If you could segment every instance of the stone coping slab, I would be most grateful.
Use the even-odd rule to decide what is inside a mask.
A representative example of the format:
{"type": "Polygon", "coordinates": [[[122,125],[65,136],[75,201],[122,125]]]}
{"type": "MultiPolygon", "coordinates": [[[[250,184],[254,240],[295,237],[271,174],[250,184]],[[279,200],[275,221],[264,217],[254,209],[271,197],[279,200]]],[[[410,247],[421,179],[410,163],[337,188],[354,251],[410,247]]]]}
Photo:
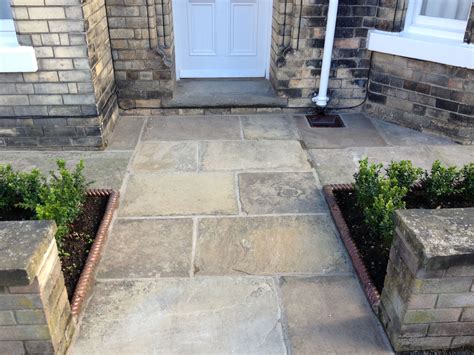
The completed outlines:
{"type": "Polygon", "coordinates": [[[412,250],[420,259],[421,266],[426,270],[431,270],[444,269],[451,266],[473,264],[474,246],[474,208],[455,208],[451,209],[431,210],[416,209],[404,210],[396,211],[394,218],[397,228],[401,230],[412,250]]]}
{"type": "Polygon", "coordinates": [[[52,221],[46,221],[14,221],[0,222],[0,286],[25,286],[30,284],[38,272],[45,253],[53,238],[56,230],[56,224],[52,221]]]}

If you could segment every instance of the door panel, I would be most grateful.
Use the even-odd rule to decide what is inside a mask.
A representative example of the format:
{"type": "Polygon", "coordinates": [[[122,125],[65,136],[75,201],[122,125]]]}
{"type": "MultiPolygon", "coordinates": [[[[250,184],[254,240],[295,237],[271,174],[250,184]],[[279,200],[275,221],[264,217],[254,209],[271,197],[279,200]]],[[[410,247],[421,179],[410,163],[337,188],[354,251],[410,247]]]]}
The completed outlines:
{"type": "Polygon", "coordinates": [[[231,20],[230,27],[230,55],[256,55],[258,27],[257,25],[258,7],[256,1],[253,3],[247,3],[231,2],[230,15],[231,20]]]}
{"type": "Polygon", "coordinates": [[[174,0],[173,4],[177,78],[207,78],[230,77],[266,77],[269,61],[271,16],[272,7],[271,0],[174,0]]]}
{"type": "Polygon", "coordinates": [[[215,42],[215,2],[206,2],[189,1],[187,14],[188,20],[189,53],[191,56],[198,55],[216,55],[215,42]]]}

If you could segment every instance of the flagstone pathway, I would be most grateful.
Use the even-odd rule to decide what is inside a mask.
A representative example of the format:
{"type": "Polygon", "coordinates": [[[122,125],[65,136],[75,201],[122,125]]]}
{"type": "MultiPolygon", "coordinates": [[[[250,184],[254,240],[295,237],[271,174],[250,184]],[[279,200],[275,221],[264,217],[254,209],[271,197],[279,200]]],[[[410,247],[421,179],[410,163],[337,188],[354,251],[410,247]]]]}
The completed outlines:
{"type": "Polygon", "coordinates": [[[70,350],[72,354],[306,354],[328,353],[373,354],[392,353],[383,330],[368,305],[333,224],[321,191],[322,183],[349,182],[360,157],[367,155],[376,162],[406,157],[424,166],[439,158],[451,164],[473,160],[473,147],[458,146],[446,139],[426,135],[382,122],[371,120],[360,114],[345,115],[346,131],[326,129],[317,132],[309,128],[303,118],[279,114],[246,116],[225,116],[121,118],[110,146],[105,152],[1,152],[0,163],[11,162],[17,167],[24,169],[36,166],[44,170],[51,169],[54,158],[61,157],[69,161],[86,160],[87,174],[95,180],[94,186],[121,188],[121,203],[98,270],[96,284],[74,343],[70,350]]]}

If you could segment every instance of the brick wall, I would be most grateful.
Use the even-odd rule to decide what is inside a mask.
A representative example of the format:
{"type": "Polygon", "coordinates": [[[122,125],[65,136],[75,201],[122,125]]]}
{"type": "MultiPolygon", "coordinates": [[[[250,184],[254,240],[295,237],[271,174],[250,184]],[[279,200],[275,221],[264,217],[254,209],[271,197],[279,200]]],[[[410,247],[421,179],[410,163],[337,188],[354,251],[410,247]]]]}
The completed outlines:
{"type": "Polygon", "coordinates": [[[379,53],[374,53],[369,87],[368,102],[365,109],[376,116],[419,130],[428,130],[438,132],[466,143],[471,143],[474,139],[474,71],[456,67],[379,53]]]}
{"type": "Polygon", "coordinates": [[[406,351],[452,349],[472,345],[474,341],[474,262],[472,244],[469,240],[474,226],[473,209],[433,210],[405,210],[396,212],[395,217],[397,228],[391,250],[381,299],[380,316],[395,351],[406,351]]]}
{"type": "MultiPolygon", "coordinates": [[[[288,0],[285,26],[285,0],[274,0],[273,29],[271,59],[271,80],[278,93],[289,97],[289,107],[312,106],[311,97],[318,89],[325,33],[328,0],[315,0],[311,1],[303,0],[301,9],[299,0],[288,0]]],[[[364,100],[365,95],[370,55],[366,49],[366,38],[368,29],[374,26],[374,19],[377,9],[377,1],[371,0],[359,0],[355,1],[340,1],[338,10],[332,66],[330,75],[329,90],[331,99],[328,105],[332,107],[342,107],[358,105],[364,100]]]]}
{"type": "Polygon", "coordinates": [[[76,324],[72,317],[57,247],[54,235],[56,227],[53,221],[25,221],[23,222],[1,222],[2,231],[0,237],[2,264],[0,268],[0,354],[65,354],[73,335],[76,324]],[[27,241],[23,242],[21,253],[9,240],[13,237],[20,237],[27,241]],[[29,279],[24,278],[27,273],[29,279]]]}
{"type": "Polygon", "coordinates": [[[121,108],[150,107],[160,107],[162,99],[171,98],[175,80],[171,8],[171,0],[107,0],[107,9],[109,20],[111,42],[119,100],[121,108]]]}
{"type": "Polygon", "coordinates": [[[39,71],[32,73],[0,73],[0,146],[53,146],[57,147],[68,146],[100,147],[105,144],[106,125],[113,112],[113,105],[110,86],[114,82],[110,75],[112,67],[106,59],[110,52],[106,35],[98,36],[106,27],[104,0],[11,0],[13,16],[20,44],[34,47],[37,58],[39,71]],[[85,18],[84,14],[91,18],[85,18]]]}
{"type": "MultiPolygon", "coordinates": [[[[374,52],[370,76],[368,100],[364,110],[377,116],[393,122],[419,130],[426,130],[442,134],[451,137],[459,142],[472,144],[474,140],[474,70],[470,70],[441,64],[374,52]]],[[[404,17],[407,1],[401,0],[395,12],[396,3],[387,1],[384,7],[379,8],[376,21],[376,27],[383,30],[389,30],[400,31],[404,17]],[[393,23],[394,17],[396,19],[394,28],[393,23]]],[[[470,41],[472,34],[472,23],[474,19],[474,5],[473,5],[465,37],[466,42],[470,41]]]]}

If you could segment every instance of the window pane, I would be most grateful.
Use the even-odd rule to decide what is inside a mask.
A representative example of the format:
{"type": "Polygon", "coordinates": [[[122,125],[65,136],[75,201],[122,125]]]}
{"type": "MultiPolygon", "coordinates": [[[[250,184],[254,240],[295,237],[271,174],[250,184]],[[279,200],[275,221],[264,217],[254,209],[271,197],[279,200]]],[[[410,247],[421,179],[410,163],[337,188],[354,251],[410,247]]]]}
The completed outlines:
{"type": "Polygon", "coordinates": [[[423,0],[420,14],[425,16],[446,18],[451,19],[463,20],[467,20],[470,11],[471,5],[471,0],[423,0]]]}
{"type": "Polygon", "coordinates": [[[0,0],[0,20],[3,19],[10,19],[12,18],[11,14],[10,5],[8,0],[0,0]]]}

